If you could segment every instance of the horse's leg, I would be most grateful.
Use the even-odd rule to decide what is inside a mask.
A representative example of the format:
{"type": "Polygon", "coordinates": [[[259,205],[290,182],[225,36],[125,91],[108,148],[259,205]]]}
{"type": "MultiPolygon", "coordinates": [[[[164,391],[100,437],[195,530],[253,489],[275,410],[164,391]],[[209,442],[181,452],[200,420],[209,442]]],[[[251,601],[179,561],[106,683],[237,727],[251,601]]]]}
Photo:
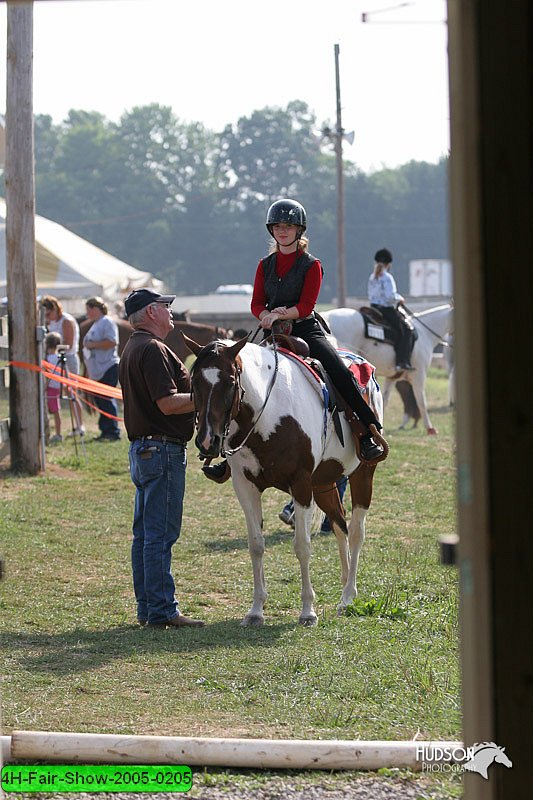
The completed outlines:
{"type": "Polygon", "coordinates": [[[262,517],[261,494],[257,488],[245,478],[239,470],[231,472],[235,491],[245,514],[248,536],[248,546],[252,564],[254,589],[252,606],[242,621],[242,626],[260,626],[264,624],[264,604],[266,600],[267,594],[263,563],[265,547],[262,525],[262,517]]]}
{"type": "Polygon", "coordinates": [[[345,583],[337,610],[338,615],[342,614],[346,608],[357,595],[357,586],[356,581],[359,555],[365,539],[365,527],[366,515],[372,498],[373,480],[374,473],[377,465],[368,465],[362,464],[349,477],[352,502],[352,514],[348,531],[348,542],[350,553],[350,559],[348,577],[345,583]]]}
{"type": "Polygon", "coordinates": [[[416,373],[411,373],[410,379],[417,404],[421,414],[422,420],[428,435],[436,435],[438,432],[432,425],[429,417],[427,403],[425,388],[425,382],[428,365],[424,365],[418,368],[416,373]]]}
{"type": "Polygon", "coordinates": [[[452,366],[449,373],[448,397],[448,401],[450,406],[455,406],[455,373],[454,366],[452,366]]]}
{"type": "Polygon", "coordinates": [[[383,409],[384,411],[389,401],[391,389],[395,381],[388,377],[385,377],[382,386],[383,409]]]}
{"type": "Polygon", "coordinates": [[[326,515],[330,522],[337,541],[341,566],[341,582],[343,587],[348,579],[349,560],[348,537],[348,529],[346,523],[344,508],[340,499],[337,485],[333,484],[329,489],[325,486],[318,486],[314,488],[314,497],[315,501],[319,507],[326,515]]]}
{"type": "Polygon", "coordinates": [[[312,587],[310,576],[311,540],[310,532],[313,513],[312,506],[302,506],[295,501],[295,521],[294,550],[300,564],[302,590],[301,588],[302,609],[299,618],[300,625],[315,625],[317,621],[317,616],[314,610],[315,593],[312,587]]]}

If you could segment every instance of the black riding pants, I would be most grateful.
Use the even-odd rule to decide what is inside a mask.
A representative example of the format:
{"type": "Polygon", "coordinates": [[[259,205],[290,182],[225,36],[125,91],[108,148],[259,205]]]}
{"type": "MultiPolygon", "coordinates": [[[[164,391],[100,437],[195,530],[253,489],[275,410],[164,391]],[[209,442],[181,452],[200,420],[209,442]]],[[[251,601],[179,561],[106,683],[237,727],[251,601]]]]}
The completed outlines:
{"type": "Polygon", "coordinates": [[[411,347],[411,340],[412,332],[405,324],[402,316],[393,306],[383,306],[372,303],[372,307],[380,311],[382,315],[392,328],[396,335],[395,351],[398,362],[408,362],[410,357],[411,347]]]}
{"type": "Polygon", "coordinates": [[[313,319],[309,319],[293,324],[292,334],[305,340],[309,347],[311,357],[320,361],[330,376],[335,388],[365,426],[374,424],[379,431],[381,426],[372,410],[364,400],[357,389],[354,378],[334,347],[330,343],[324,334],[317,321],[313,319]]]}

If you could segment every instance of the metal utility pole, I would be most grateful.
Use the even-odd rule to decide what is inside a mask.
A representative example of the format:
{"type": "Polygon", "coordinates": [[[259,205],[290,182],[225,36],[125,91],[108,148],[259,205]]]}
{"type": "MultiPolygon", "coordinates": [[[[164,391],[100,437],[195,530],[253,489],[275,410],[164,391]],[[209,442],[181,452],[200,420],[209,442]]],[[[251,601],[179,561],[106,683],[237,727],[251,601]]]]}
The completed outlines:
{"type": "Polygon", "coordinates": [[[339,44],[334,44],[336,86],[336,103],[337,115],[334,142],[336,157],[337,188],[337,307],[346,307],[345,248],[344,231],[344,192],[342,146],[343,133],[341,117],[340,82],[339,65],[339,44]]]}
{"type": "MultiPolygon", "coordinates": [[[[6,189],[6,245],[9,345],[10,360],[38,364],[38,354],[36,338],[37,322],[35,266],[35,215],[32,78],[33,22],[33,1],[12,2],[7,0],[7,68],[5,185],[6,189]]],[[[35,475],[40,469],[39,444],[38,379],[35,372],[11,367],[10,379],[10,444],[12,469],[35,475]]]]}

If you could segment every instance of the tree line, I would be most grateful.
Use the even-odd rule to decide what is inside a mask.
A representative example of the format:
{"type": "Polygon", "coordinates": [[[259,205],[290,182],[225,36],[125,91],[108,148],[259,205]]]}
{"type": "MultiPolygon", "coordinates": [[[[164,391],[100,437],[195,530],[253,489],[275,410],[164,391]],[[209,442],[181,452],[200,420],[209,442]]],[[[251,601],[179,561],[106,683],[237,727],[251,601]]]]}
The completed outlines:
{"type": "MultiPolygon", "coordinates": [[[[223,283],[252,283],[259,258],[267,253],[269,238],[264,225],[267,207],[282,196],[295,197],[308,209],[310,251],[320,258],[326,271],[320,299],[327,303],[336,293],[336,178],[335,157],[331,143],[317,135],[320,125],[306,103],[294,100],[284,108],[262,108],[215,133],[201,123],[180,121],[169,107],[153,104],[125,111],[117,124],[95,111],[71,110],[64,121],[55,125],[48,114],[35,117],[35,176],[37,213],[57,222],[119,258],[164,280],[170,290],[179,294],[203,294],[223,283]]],[[[447,157],[434,164],[412,161],[400,167],[364,174],[350,158],[344,147],[345,198],[346,283],[348,295],[364,296],[375,250],[385,246],[392,250],[399,291],[408,292],[408,261],[414,258],[448,258],[447,157]]]]}

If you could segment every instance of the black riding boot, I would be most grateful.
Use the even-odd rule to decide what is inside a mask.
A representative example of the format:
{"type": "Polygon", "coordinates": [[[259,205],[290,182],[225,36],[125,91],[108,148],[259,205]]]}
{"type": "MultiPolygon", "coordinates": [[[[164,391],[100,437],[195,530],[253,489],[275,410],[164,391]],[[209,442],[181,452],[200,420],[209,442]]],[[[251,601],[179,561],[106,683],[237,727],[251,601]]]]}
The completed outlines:
{"type": "Polygon", "coordinates": [[[225,460],[214,465],[206,465],[202,467],[202,471],[207,478],[220,484],[226,482],[231,475],[231,469],[226,459],[225,460]]]}
{"type": "Polygon", "coordinates": [[[361,461],[372,464],[377,463],[387,457],[388,452],[386,453],[383,447],[375,441],[370,431],[355,414],[351,409],[345,412],[346,418],[349,424],[356,447],[358,455],[361,461]]]}

